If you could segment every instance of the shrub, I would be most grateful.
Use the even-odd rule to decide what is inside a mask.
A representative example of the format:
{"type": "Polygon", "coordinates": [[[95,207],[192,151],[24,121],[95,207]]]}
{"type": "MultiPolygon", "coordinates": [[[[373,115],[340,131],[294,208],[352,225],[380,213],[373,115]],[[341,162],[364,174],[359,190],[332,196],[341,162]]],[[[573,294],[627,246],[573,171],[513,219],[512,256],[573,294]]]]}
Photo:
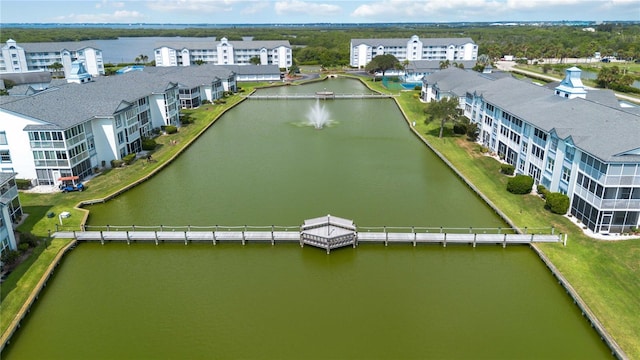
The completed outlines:
{"type": "Polygon", "coordinates": [[[122,158],[122,159],[125,164],[129,165],[133,163],[136,157],[136,155],[135,153],[131,153],[122,158]]]}
{"type": "Polygon", "coordinates": [[[143,138],[142,141],[142,149],[146,151],[150,151],[155,149],[157,145],[156,141],[153,139],[147,138],[143,138]]]}
{"type": "Polygon", "coordinates": [[[500,172],[507,175],[512,175],[514,174],[515,168],[513,165],[509,164],[501,164],[501,167],[500,172]]]}
{"type": "Polygon", "coordinates": [[[29,244],[25,243],[21,243],[18,245],[18,249],[20,252],[24,252],[28,250],[29,248],[29,244]]]}
{"type": "Polygon", "coordinates": [[[20,244],[26,244],[30,247],[35,247],[38,245],[39,239],[37,236],[31,233],[21,233],[20,236],[20,244]]]}
{"type": "Polygon", "coordinates": [[[508,191],[514,194],[530,194],[534,181],[532,177],[527,175],[517,175],[507,181],[507,191],[508,191]]]}
{"type": "Polygon", "coordinates": [[[561,193],[555,192],[547,192],[546,199],[546,203],[545,207],[553,213],[558,214],[566,214],[568,210],[570,201],[568,196],[561,193]]]}
{"type": "Polygon", "coordinates": [[[180,118],[180,120],[181,124],[185,125],[190,124],[194,122],[193,118],[188,114],[182,114],[180,118]]]}
{"type": "Polygon", "coordinates": [[[31,180],[27,179],[15,179],[16,184],[18,189],[22,190],[26,190],[30,188],[31,188],[32,184],[31,180]]]}
{"type": "Polygon", "coordinates": [[[467,130],[467,125],[463,123],[455,123],[453,127],[453,131],[455,135],[456,134],[461,135],[466,134],[467,130]]]}
{"type": "Polygon", "coordinates": [[[540,184],[541,185],[537,185],[537,193],[541,195],[544,198],[546,198],[548,191],[545,186],[540,184]]]}
{"type": "Polygon", "coordinates": [[[170,125],[166,125],[168,126],[164,126],[164,131],[168,134],[173,134],[178,132],[178,130],[176,126],[170,125]]]}
{"type": "Polygon", "coordinates": [[[467,125],[467,129],[466,133],[467,137],[467,140],[472,142],[477,140],[480,132],[478,125],[475,123],[471,123],[467,125]]]}
{"type": "Polygon", "coordinates": [[[413,90],[420,91],[422,90],[422,86],[421,85],[417,85],[413,88],[415,89],[413,90]]]}
{"type": "Polygon", "coordinates": [[[203,100],[202,100],[201,104],[204,105],[209,104],[212,102],[206,99],[203,100]]]}
{"type": "Polygon", "coordinates": [[[111,161],[111,166],[112,168],[116,168],[121,167],[124,163],[124,161],[116,159],[112,160],[111,161]]]}
{"type": "Polygon", "coordinates": [[[6,250],[2,252],[1,260],[4,265],[12,265],[19,259],[20,255],[19,251],[13,250],[6,250]]]}

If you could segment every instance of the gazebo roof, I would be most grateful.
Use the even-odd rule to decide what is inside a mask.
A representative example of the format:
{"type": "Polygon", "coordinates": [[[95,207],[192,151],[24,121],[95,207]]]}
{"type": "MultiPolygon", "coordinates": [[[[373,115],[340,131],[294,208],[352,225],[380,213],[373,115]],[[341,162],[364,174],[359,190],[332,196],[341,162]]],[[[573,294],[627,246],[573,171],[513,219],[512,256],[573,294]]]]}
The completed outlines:
{"type": "Polygon", "coordinates": [[[311,229],[319,227],[335,226],[347,230],[355,231],[356,227],[352,220],[342,218],[334,216],[328,215],[321,217],[305,220],[302,226],[302,230],[311,229]]]}

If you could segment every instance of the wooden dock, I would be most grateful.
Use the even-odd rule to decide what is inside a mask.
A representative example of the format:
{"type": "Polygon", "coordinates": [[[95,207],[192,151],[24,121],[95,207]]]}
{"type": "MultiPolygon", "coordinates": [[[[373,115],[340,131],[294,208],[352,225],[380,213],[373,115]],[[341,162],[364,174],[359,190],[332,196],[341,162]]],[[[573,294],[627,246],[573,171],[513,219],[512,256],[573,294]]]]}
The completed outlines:
{"type": "MultiPolygon", "coordinates": [[[[99,242],[103,244],[110,242],[125,242],[129,244],[139,242],[155,243],[156,245],[167,242],[182,243],[186,245],[192,242],[202,242],[215,244],[223,242],[240,243],[244,245],[248,242],[268,242],[272,244],[283,242],[297,242],[303,245],[301,232],[299,227],[251,227],[247,226],[225,227],[213,227],[207,230],[188,227],[162,227],[110,226],[99,230],[57,231],[51,235],[55,238],[68,238],[75,239],[80,242],[99,242]]],[[[566,245],[566,235],[555,234],[553,229],[528,233],[503,232],[503,229],[478,229],[482,232],[474,232],[472,228],[463,233],[460,229],[432,228],[422,228],[422,230],[414,228],[396,228],[390,229],[402,231],[390,231],[386,228],[371,228],[367,231],[356,231],[355,247],[360,243],[377,243],[386,245],[393,244],[440,244],[445,247],[449,244],[466,244],[474,246],[486,244],[501,245],[544,243],[562,243],[566,245]]]]}
{"type": "Polygon", "coordinates": [[[332,99],[371,99],[392,98],[398,95],[388,94],[380,94],[376,93],[366,94],[337,94],[330,92],[316,92],[318,93],[298,94],[290,94],[260,95],[252,94],[247,96],[248,99],[263,100],[286,100],[309,99],[325,99],[323,100],[332,99]]]}

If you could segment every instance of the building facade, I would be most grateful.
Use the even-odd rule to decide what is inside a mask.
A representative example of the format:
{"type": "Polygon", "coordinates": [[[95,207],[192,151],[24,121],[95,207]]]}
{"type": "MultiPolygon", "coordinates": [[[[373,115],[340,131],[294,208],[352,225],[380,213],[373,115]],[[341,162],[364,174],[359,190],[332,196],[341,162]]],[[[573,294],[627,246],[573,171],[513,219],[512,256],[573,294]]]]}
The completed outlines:
{"type": "Polygon", "coordinates": [[[15,181],[15,174],[11,173],[0,173],[0,257],[6,250],[16,250],[17,246],[13,228],[13,224],[18,222],[21,218],[23,213],[19,199],[17,187],[15,181]]]}
{"type": "Polygon", "coordinates": [[[62,42],[40,43],[24,43],[19,45],[15,40],[9,39],[1,49],[0,64],[0,73],[18,73],[34,71],[55,71],[50,67],[56,63],[61,64],[65,77],[69,74],[72,68],[72,64],[77,61],[82,62],[88,73],[94,76],[104,75],[105,71],[103,62],[102,51],[90,42],[62,42]]]}
{"type": "MultiPolygon", "coordinates": [[[[506,162],[514,166],[517,173],[531,176],[536,184],[544,185],[550,191],[566,194],[570,200],[570,214],[591,230],[600,234],[621,233],[640,226],[640,139],[640,112],[602,100],[604,95],[613,93],[603,90],[586,91],[580,80],[578,68],[568,69],[565,79],[552,89],[509,77],[493,79],[477,74],[449,74],[453,80],[449,81],[444,74],[427,76],[423,81],[423,100],[436,101],[446,97],[458,97],[463,114],[480,127],[479,142],[506,162]],[[477,79],[465,85],[459,81],[464,77],[477,79]]],[[[449,70],[453,73],[461,70],[449,70]]]]}
{"type": "Polygon", "coordinates": [[[180,109],[200,106],[203,100],[212,101],[223,96],[224,91],[237,91],[234,72],[219,67],[215,69],[199,66],[190,68],[158,69],[154,71],[137,71],[115,76],[99,77],[86,82],[86,73],[75,74],[77,78],[29,96],[12,97],[6,96],[0,97],[0,150],[2,171],[14,173],[21,179],[32,179],[36,185],[58,185],[60,177],[73,176],[86,177],[97,167],[109,167],[111,161],[142,150],[142,140],[167,125],[180,126],[180,109]]]}
{"type": "Polygon", "coordinates": [[[393,55],[401,62],[408,61],[427,60],[444,61],[448,60],[452,62],[477,60],[478,52],[478,46],[469,38],[432,38],[420,39],[417,35],[413,35],[410,39],[351,39],[350,46],[350,66],[357,68],[364,68],[375,56],[387,54],[393,55]]]}
{"type": "Polygon", "coordinates": [[[251,40],[233,41],[223,38],[218,42],[214,37],[199,41],[176,41],[160,43],[154,50],[154,58],[157,66],[161,67],[170,66],[188,66],[200,63],[204,63],[220,65],[247,65],[251,64],[270,65],[276,65],[280,68],[287,69],[291,67],[293,59],[291,46],[288,41],[255,41],[251,40]]]}

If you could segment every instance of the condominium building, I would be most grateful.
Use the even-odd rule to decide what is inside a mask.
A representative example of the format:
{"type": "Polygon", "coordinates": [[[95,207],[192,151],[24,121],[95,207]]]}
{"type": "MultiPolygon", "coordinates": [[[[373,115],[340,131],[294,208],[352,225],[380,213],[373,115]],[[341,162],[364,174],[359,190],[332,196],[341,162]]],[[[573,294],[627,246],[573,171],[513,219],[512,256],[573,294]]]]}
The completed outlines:
{"type": "Polygon", "coordinates": [[[400,62],[421,60],[452,61],[460,61],[477,60],[478,52],[478,46],[469,38],[432,38],[420,39],[417,35],[413,35],[410,39],[351,39],[350,46],[350,66],[358,68],[364,68],[375,56],[387,54],[394,55],[400,62]]]}
{"type": "Polygon", "coordinates": [[[37,185],[56,185],[60,177],[78,176],[82,179],[92,173],[93,168],[109,166],[111,160],[120,159],[129,154],[141,151],[142,138],[151,136],[154,130],[167,125],[179,126],[179,112],[181,107],[196,107],[205,99],[211,101],[221,97],[224,91],[236,91],[235,77],[232,71],[216,67],[200,66],[187,69],[156,69],[148,71],[133,71],[126,74],[92,79],[82,68],[82,63],[75,62],[75,75],[68,78],[67,82],[29,96],[0,96],[0,150],[2,171],[15,172],[20,179],[33,179],[37,185]]]}
{"type": "Polygon", "coordinates": [[[105,74],[102,53],[93,43],[84,41],[76,42],[25,43],[18,44],[15,40],[9,39],[1,49],[0,64],[0,73],[17,73],[46,70],[51,71],[55,70],[50,67],[56,63],[62,65],[62,70],[66,77],[71,70],[73,61],[82,61],[88,73],[94,76],[105,74]]]}
{"type": "Polygon", "coordinates": [[[566,194],[570,200],[570,214],[595,233],[620,233],[640,225],[640,110],[636,107],[623,107],[618,104],[613,93],[607,90],[586,90],[580,80],[580,68],[567,69],[565,80],[550,88],[509,77],[493,78],[487,75],[458,69],[450,69],[429,75],[423,79],[423,100],[436,101],[446,97],[458,97],[463,114],[480,127],[479,141],[506,162],[513,165],[518,173],[532,176],[536,184],[541,184],[551,191],[566,194]]]}
{"type": "Polygon", "coordinates": [[[0,173],[0,255],[7,250],[16,250],[17,246],[13,228],[13,223],[17,223],[22,216],[22,210],[15,181],[15,174],[11,173],[0,173]]]}
{"type": "Polygon", "coordinates": [[[255,41],[251,40],[233,41],[223,38],[218,41],[214,38],[205,38],[197,41],[192,40],[184,41],[178,40],[160,43],[156,47],[154,51],[154,58],[157,66],[188,66],[199,63],[209,63],[219,65],[247,65],[251,64],[270,65],[276,65],[280,68],[289,68],[292,64],[292,50],[288,41],[255,41]]]}

